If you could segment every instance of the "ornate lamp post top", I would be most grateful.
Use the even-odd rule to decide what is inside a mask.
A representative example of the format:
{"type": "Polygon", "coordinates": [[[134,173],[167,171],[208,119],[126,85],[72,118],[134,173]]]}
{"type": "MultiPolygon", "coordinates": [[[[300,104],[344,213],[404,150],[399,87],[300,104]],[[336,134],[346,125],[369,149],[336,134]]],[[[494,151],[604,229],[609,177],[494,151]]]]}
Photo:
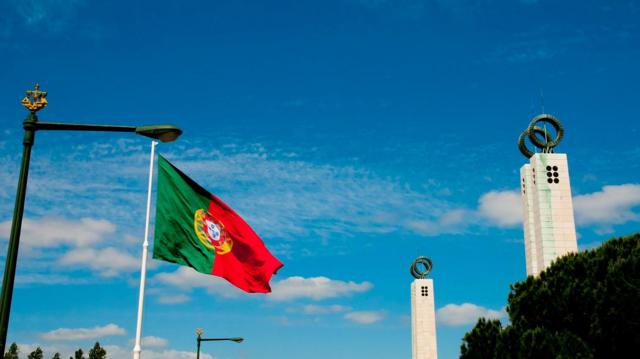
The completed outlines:
{"type": "Polygon", "coordinates": [[[26,90],[26,96],[21,100],[22,105],[28,109],[33,113],[38,111],[45,107],[48,103],[46,99],[47,93],[46,91],[40,91],[39,83],[38,85],[36,82],[34,90],[26,90]]]}

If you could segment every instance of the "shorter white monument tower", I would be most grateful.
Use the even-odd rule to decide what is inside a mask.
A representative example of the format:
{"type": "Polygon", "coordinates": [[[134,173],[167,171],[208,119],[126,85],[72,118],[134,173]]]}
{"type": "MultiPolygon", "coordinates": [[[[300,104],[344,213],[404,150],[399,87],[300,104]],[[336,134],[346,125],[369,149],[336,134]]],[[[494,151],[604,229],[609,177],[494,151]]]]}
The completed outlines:
{"type": "Polygon", "coordinates": [[[435,312],[433,280],[426,278],[432,267],[432,262],[429,258],[421,256],[416,259],[411,267],[411,273],[415,279],[411,285],[411,306],[412,328],[412,359],[437,359],[435,312]]]}
{"type": "Polygon", "coordinates": [[[577,252],[577,244],[569,175],[567,158],[566,154],[553,153],[553,149],[561,140],[564,132],[561,124],[554,116],[543,114],[534,118],[529,127],[519,137],[519,148],[524,155],[530,159],[530,163],[522,166],[520,170],[520,180],[523,209],[523,220],[525,244],[526,267],[528,275],[537,275],[549,266],[553,260],[571,252],[577,252]],[[541,149],[542,153],[534,153],[527,148],[524,142],[527,137],[537,147],[541,149]],[[553,141],[546,127],[537,127],[539,123],[550,124],[556,132],[553,141]]]}

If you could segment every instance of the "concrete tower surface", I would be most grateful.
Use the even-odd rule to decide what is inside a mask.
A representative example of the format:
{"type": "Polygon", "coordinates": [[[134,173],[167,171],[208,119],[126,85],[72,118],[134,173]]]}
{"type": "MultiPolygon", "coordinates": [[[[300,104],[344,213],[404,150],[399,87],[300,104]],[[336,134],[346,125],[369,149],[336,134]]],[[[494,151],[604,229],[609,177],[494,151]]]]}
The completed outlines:
{"type": "Polygon", "coordinates": [[[566,154],[553,153],[553,149],[560,141],[563,135],[563,129],[559,121],[551,115],[543,114],[534,118],[529,127],[520,137],[519,144],[521,152],[530,159],[530,163],[522,166],[520,170],[521,193],[523,208],[523,222],[525,242],[526,269],[528,275],[537,275],[550,265],[552,261],[571,252],[577,252],[577,246],[574,217],[567,158],[566,154]],[[548,123],[555,129],[556,138],[552,141],[545,127],[541,128],[536,125],[541,122],[548,123]],[[526,148],[524,140],[527,135],[532,143],[541,149],[541,153],[533,153],[526,148]]]}
{"type": "Polygon", "coordinates": [[[411,307],[412,329],[412,359],[437,359],[436,325],[435,324],[435,310],[433,280],[425,278],[432,267],[432,261],[426,257],[418,257],[411,267],[411,272],[415,279],[411,285],[411,307]],[[424,265],[424,271],[418,268],[419,265],[424,265]]]}

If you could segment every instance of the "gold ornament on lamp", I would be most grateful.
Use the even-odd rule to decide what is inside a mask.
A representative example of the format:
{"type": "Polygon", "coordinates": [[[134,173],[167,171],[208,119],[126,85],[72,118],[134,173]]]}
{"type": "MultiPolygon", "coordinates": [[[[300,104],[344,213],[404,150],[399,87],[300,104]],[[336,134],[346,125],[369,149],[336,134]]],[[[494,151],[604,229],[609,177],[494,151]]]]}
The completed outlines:
{"type": "Polygon", "coordinates": [[[40,110],[45,107],[48,103],[46,99],[47,92],[40,90],[39,84],[35,83],[35,89],[26,91],[26,95],[21,102],[23,106],[30,110],[30,111],[34,113],[40,110]]]}

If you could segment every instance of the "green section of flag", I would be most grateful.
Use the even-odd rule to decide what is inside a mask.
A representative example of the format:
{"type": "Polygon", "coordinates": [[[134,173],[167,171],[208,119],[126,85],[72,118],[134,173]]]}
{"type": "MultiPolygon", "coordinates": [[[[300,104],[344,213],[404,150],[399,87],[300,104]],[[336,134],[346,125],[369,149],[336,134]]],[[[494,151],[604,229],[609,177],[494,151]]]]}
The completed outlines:
{"type": "Polygon", "coordinates": [[[198,238],[194,230],[194,215],[197,209],[208,210],[211,199],[209,192],[200,186],[175,167],[163,157],[159,155],[158,164],[158,178],[154,241],[153,258],[189,266],[202,273],[211,274],[214,260],[214,251],[206,247],[198,238]]]}

